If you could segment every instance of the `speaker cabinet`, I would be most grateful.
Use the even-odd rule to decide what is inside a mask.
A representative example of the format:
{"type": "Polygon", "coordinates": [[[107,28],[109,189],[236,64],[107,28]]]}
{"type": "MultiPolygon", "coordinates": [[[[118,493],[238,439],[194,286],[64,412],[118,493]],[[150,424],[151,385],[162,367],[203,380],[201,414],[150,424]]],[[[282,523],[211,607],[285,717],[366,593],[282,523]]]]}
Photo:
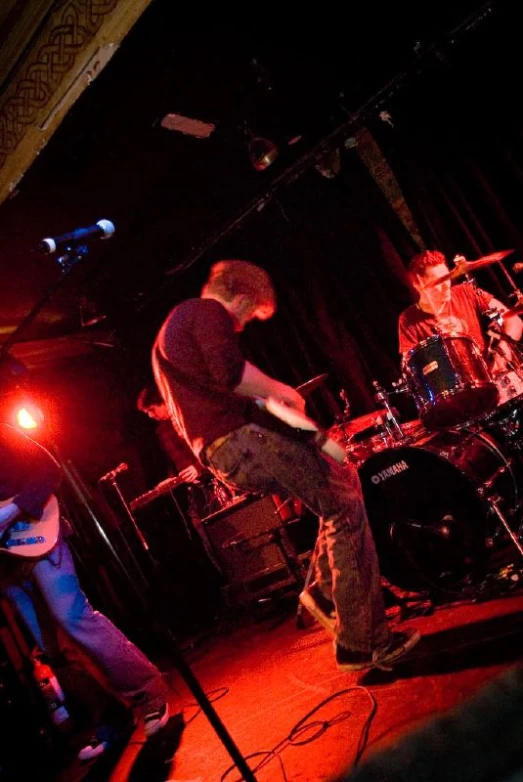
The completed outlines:
{"type": "Polygon", "coordinates": [[[269,496],[260,499],[254,498],[243,498],[231,505],[201,520],[201,528],[229,584],[246,586],[250,592],[262,593],[296,581],[288,566],[284,551],[280,542],[282,530],[282,521],[274,499],[269,496]]]}

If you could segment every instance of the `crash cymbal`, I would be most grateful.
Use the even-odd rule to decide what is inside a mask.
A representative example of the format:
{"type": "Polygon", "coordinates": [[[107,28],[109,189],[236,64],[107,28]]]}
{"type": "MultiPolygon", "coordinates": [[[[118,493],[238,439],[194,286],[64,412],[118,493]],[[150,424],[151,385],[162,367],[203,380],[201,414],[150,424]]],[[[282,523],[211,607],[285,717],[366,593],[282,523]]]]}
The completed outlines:
{"type": "Polygon", "coordinates": [[[313,391],[320,387],[328,377],[327,373],[315,377],[308,381],[296,387],[296,391],[302,396],[306,396],[313,391]]]}
{"type": "Polygon", "coordinates": [[[473,273],[482,268],[494,263],[498,263],[514,251],[512,248],[511,250],[498,251],[482,257],[474,261],[461,261],[447,274],[430,282],[424,286],[425,289],[434,287],[448,280],[452,281],[473,273]]]}

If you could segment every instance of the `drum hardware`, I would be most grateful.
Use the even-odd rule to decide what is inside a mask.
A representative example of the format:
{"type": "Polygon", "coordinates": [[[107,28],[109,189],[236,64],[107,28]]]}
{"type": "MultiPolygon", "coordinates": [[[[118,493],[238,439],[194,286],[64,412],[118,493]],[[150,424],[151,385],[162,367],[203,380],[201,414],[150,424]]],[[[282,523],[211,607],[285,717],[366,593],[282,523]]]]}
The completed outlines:
{"type": "Polygon", "coordinates": [[[385,407],[386,411],[384,422],[383,422],[389,435],[395,440],[403,440],[405,436],[403,430],[397,417],[396,411],[391,407],[388,393],[382,385],[375,379],[372,384],[376,392],[374,398],[377,404],[381,404],[385,407]]]}
{"type": "Polygon", "coordinates": [[[391,385],[393,389],[392,393],[400,394],[403,393],[411,394],[411,390],[408,383],[406,376],[402,375],[397,381],[393,381],[391,385]]]}
{"type": "Polygon", "coordinates": [[[519,539],[510,526],[505,515],[503,513],[499,507],[503,499],[498,495],[488,498],[488,501],[491,507],[491,512],[495,514],[507,533],[509,537],[521,556],[523,557],[523,547],[519,539]]]}
{"type": "Polygon", "coordinates": [[[504,465],[501,465],[492,476],[491,478],[484,481],[481,487],[478,488],[478,494],[481,496],[485,496],[492,487],[498,478],[512,468],[513,464],[513,460],[509,458],[504,465]]]}
{"type": "Polygon", "coordinates": [[[447,281],[454,281],[461,278],[465,278],[477,271],[485,267],[494,263],[499,263],[514,251],[513,249],[495,252],[474,261],[459,261],[453,269],[447,274],[433,280],[424,286],[425,289],[437,286],[447,281]]]}
{"type": "Polygon", "coordinates": [[[351,407],[349,399],[346,391],[343,388],[338,395],[344,404],[343,413],[342,411],[341,421],[345,421],[349,420],[351,413],[351,407]]]}

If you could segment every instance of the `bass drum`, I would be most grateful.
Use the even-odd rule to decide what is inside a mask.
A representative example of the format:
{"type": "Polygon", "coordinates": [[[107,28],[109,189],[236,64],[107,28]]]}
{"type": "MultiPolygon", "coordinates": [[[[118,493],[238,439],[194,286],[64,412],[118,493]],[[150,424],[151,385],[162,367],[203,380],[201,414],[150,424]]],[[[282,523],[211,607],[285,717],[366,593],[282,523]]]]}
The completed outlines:
{"type": "Polygon", "coordinates": [[[484,575],[488,559],[492,519],[488,497],[501,497],[501,510],[507,512],[517,504],[517,483],[511,464],[492,437],[482,432],[462,432],[439,432],[414,445],[396,448],[374,454],[359,469],[369,520],[376,544],[381,570],[391,583],[408,590],[459,593],[461,588],[480,579],[484,575]]]}

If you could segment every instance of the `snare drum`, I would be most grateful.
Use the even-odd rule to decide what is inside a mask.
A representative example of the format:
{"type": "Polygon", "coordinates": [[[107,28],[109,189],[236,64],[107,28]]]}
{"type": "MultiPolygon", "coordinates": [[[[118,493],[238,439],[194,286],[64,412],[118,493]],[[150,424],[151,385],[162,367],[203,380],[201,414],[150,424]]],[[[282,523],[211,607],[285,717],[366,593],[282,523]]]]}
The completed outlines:
{"type": "Polygon", "coordinates": [[[475,341],[470,336],[453,334],[438,334],[423,341],[409,351],[404,358],[403,367],[408,386],[417,406],[422,421],[428,429],[439,429],[450,428],[466,424],[491,412],[498,403],[499,391],[489,372],[487,366],[475,341]]]}
{"type": "Polygon", "coordinates": [[[409,421],[401,424],[402,437],[396,437],[383,420],[377,419],[375,425],[354,433],[351,429],[352,421],[347,424],[339,424],[331,428],[328,433],[330,437],[344,447],[347,453],[347,458],[358,467],[373,455],[387,449],[391,449],[409,444],[427,434],[420,420],[409,421]]]}

